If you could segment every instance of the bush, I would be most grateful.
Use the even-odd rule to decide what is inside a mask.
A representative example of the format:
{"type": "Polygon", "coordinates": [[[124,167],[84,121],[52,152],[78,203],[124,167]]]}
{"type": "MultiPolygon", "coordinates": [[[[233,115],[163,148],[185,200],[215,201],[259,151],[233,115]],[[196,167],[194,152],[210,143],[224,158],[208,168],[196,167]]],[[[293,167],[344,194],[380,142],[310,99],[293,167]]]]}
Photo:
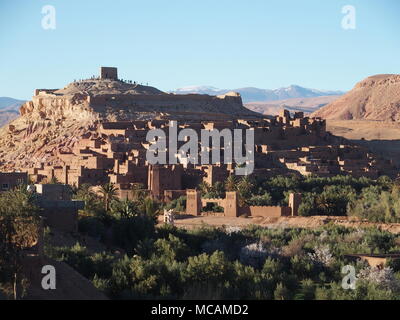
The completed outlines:
{"type": "Polygon", "coordinates": [[[204,212],[213,212],[215,213],[220,212],[220,213],[224,212],[224,208],[219,206],[215,203],[207,203],[205,207],[203,207],[201,211],[204,212]]]}
{"type": "Polygon", "coordinates": [[[91,279],[94,285],[112,298],[127,299],[283,299],[398,299],[400,295],[399,277],[397,261],[389,261],[391,268],[383,271],[370,270],[362,263],[355,264],[359,279],[356,290],[342,290],[341,283],[343,276],[341,272],[342,266],[353,263],[343,255],[372,252],[377,253],[398,252],[400,248],[400,237],[375,228],[367,229],[353,229],[342,226],[329,225],[316,229],[270,229],[254,226],[239,229],[202,227],[188,231],[167,225],[154,229],[154,220],[144,217],[135,217],[134,219],[114,220],[113,231],[125,241],[120,246],[128,249],[127,255],[118,259],[107,253],[92,254],[84,247],[77,245],[72,248],[55,248],[47,254],[71,265],[81,273],[91,279]]]}
{"type": "Polygon", "coordinates": [[[134,249],[140,240],[145,240],[143,239],[154,237],[155,231],[155,222],[153,219],[146,216],[139,216],[126,219],[121,219],[117,221],[113,224],[112,229],[113,240],[114,244],[120,247],[125,250],[129,254],[134,254],[134,249]]]}
{"type": "Polygon", "coordinates": [[[274,299],[277,300],[286,300],[290,299],[290,291],[281,283],[279,283],[276,288],[274,292],[274,299]]]}
{"type": "Polygon", "coordinates": [[[198,256],[193,257],[189,257],[187,266],[186,271],[185,278],[186,282],[191,283],[208,283],[217,288],[219,284],[223,283],[228,280],[232,273],[230,271],[230,264],[226,259],[223,252],[218,251],[210,255],[206,254],[202,254],[198,256]]]}
{"type": "Polygon", "coordinates": [[[349,215],[356,216],[363,219],[366,219],[373,222],[385,222],[389,223],[396,222],[400,222],[400,189],[396,186],[390,191],[382,191],[382,188],[378,186],[372,186],[362,190],[361,194],[355,199],[349,203],[348,209],[349,215]]]}
{"type": "Polygon", "coordinates": [[[78,228],[79,232],[86,234],[92,237],[100,239],[104,239],[104,237],[106,233],[106,228],[101,220],[96,217],[81,217],[78,222],[78,228]]]}
{"type": "Polygon", "coordinates": [[[266,192],[262,195],[256,195],[250,198],[247,202],[248,205],[251,206],[271,206],[273,203],[272,198],[270,194],[266,192]]]}
{"type": "Polygon", "coordinates": [[[101,278],[109,278],[111,275],[112,268],[114,260],[114,257],[104,252],[100,253],[90,254],[86,248],[78,243],[72,247],[52,247],[47,253],[50,257],[58,261],[65,262],[84,276],[89,279],[93,279],[96,275],[101,278]]]}
{"type": "Polygon", "coordinates": [[[182,196],[172,201],[168,204],[165,207],[166,210],[174,210],[178,212],[185,212],[186,210],[186,200],[187,202],[186,196],[182,196]]]}
{"type": "Polygon", "coordinates": [[[183,286],[181,278],[182,271],[182,267],[179,263],[164,260],[156,257],[146,260],[139,257],[130,258],[126,257],[115,264],[109,284],[109,289],[110,293],[114,298],[127,299],[133,299],[154,298],[152,299],[163,298],[176,299],[179,295],[183,294],[183,286]]]}
{"type": "Polygon", "coordinates": [[[180,239],[174,235],[170,234],[168,240],[164,239],[159,239],[155,242],[154,246],[156,251],[156,254],[161,257],[165,257],[167,259],[171,261],[183,261],[187,259],[191,252],[190,248],[180,239]]]}

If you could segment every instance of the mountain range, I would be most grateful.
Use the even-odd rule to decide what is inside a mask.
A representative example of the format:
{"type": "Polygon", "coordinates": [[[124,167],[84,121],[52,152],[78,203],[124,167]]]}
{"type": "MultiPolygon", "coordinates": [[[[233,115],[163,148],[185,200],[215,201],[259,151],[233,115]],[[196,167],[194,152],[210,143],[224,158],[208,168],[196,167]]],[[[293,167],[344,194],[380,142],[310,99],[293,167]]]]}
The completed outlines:
{"type": "Polygon", "coordinates": [[[210,86],[193,86],[176,89],[171,93],[180,94],[187,94],[191,93],[196,94],[221,95],[231,91],[237,92],[241,94],[244,103],[255,102],[276,101],[297,98],[312,98],[324,96],[336,96],[345,94],[341,91],[326,91],[306,88],[296,85],[290,85],[292,86],[272,90],[270,89],[262,89],[254,87],[249,87],[234,89],[221,89],[210,86]]]}
{"type": "Polygon", "coordinates": [[[19,113],[19,109],[22,104],[26,102],[25,101],[11,98],[9,97],[0,97],[0,127],[4,126],[7,123],[12,120],[13,120],[18,117],[19,113]]]}
{"type": "Polygon", "coordinates": [[[8,97],[0,97],[0,108],[1,110],[6,109],[10,109],[21,106],[25,101],[12,98],[8,97]]]}
{"type": "Polygon", "coordinates": [[[253,111],[267,115],[277,115],[283,109],[288,110],[293,113],[298,112],[302,112],[307,115],[308,115],[333,102],[341,97],[341,95],[331,95],[327,96],[323,96],[307,98],[294,98],[282,100],[273,101],[255,102],[246,103],[245,107],[253,111]]]}

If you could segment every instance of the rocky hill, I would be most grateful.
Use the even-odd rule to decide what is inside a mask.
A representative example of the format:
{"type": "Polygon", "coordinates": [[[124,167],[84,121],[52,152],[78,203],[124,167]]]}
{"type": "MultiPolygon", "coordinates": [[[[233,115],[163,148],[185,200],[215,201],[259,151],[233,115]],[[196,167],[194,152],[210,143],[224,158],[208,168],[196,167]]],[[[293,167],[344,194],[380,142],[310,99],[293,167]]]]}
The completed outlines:
{"type": "Polygon", "coordinates": [[[369,77],[359,83],[349,92],[337,100],[315,112],[311,115],[313,116],[331,120],[363,120],[400,121],[400,75],[392,74],[382,74],[369,77]]]}
{"type": "Polygon", "coordinates": [[[230,93],[219,96],[197,95],[193,94],[185,95],[178,95],[165,93],[155,88],[108,79],[92,79],[72,83],[61,89],[38,89],[31,101],[26,102],[20,109],[20,116],[9,124],[0,129],[0,170],[11,170],[30,167],[44,163],[51,165],[58,165],[57,155],[70,152],[81,138],[96,134],[100,123],[110,121],[169,119],[191,119],[218,120],[232,119],[236,117],[260,117],[261,115],[247,109],[243,105],[240,95],[236,93],[230,93]]]}
{"type": "Polygon", "coordinates": [[[61,89],[38,89],[32,100],[24,104],[20,110],[22,116],[28,115],[33,118],[46,119],[62,119],[67,115],[82,118],[97,118],[101,120],[117,121],[142,119],[146,117],[150,120],[160,116],[168,117],[177,113],[207,113],[218,114],[222,117],[234,118],[238,116],[257,116],[257,114],[247,109],[243,105],[240,94],[232,92],[223,95],[215,96],[191,94],[183,95],[169,94],[152,87],[122,82],[118,80],[104,79],[92,79],[72,83],[61,89]]]}
{"type": "Polygon", "coordinates": [[[25,101],[7,97],[0,97],[0,109],[5,109],[12,108],[16,106],[21,106],[25,101]]]}

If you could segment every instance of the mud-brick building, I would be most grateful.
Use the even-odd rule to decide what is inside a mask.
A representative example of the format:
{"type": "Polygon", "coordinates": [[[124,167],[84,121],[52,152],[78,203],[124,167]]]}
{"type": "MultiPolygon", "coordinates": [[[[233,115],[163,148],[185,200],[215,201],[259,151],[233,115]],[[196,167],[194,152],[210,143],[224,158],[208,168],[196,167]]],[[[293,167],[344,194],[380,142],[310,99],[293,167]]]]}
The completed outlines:
{"type": "Polygon", "coordinates": [[[164,196],[164,190],[182,190],[182,175],[183,171],[181,166],[165,166],[155,165],[149,167],[148,186],[151,191],[152,197],[160,199],[164,196]]]}
{"type": "Polygon", "coordinates": [[[13,172],[11,173],[0,173],[0,192],[3,191],[7,191],[12,189],[18,186],[19,185],[27,184],[28,180],[28,174],[26,173],[13,172]]]}
{"type": "Polygon", "coordinates": [[[191,190],[187,190],[187,198],[186,213],[189,215],[198,216],[202,215],[202,208],[206,207],[210,202],[216,204],[224,209],[224,213],[219,213],[219,215],[227,217],[238,217],[242,216],[261,217],[268,217],[270,218],[287,216],[298,216],[298,210],[302,200],[301,194],[292,193],[289,197],[289,206],[240,206],[239,204],[237,192],[226,192],[226,198],[210,199],[202,198],[199,190],[191,190]]]}
{"type": "Polygon", "coordinates": [[[68,232],[77,232],[78,211],[84,209],[84,201],[72,200],[71,195],[72,196],[71,188],[67,185],[55,184],[36,184],[33,191],[37,194],[39,206],[42,209],[40,214],[44,219],[44,223],[52,228],[55,228],[61,231],[68,232]]]}

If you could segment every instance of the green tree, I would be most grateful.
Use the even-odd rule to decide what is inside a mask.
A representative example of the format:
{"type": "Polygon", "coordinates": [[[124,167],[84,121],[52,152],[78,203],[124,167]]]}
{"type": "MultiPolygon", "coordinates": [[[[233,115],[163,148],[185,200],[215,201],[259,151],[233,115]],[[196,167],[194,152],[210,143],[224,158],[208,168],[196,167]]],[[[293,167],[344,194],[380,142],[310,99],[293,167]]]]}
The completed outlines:
{"type": "Polygon", "coordinates": [[[97,213],[102,210],[101,209],[101,202],[97,194],[95,193],[91,190],[92,186],[89,184],[84,184],[79,187],[79,188],[74,190],[74,193],[73,198],[77,200],[80,200],[85,202],[85,211],[89,213],[97,213]]]}
{"type": "Polygon", "coordinates": [[[288,300],[290,292],[289,291],[282,283],[278,283],[278,284],[274,292],[274,296],[275,300],[288,300]]]}
{"type": "Polygon", "coordinates": [[[350,186],[326,186],[321,194],[317,196],[316,200],[316,204],[317,208],[322,215],[335,216],[346,215],[347,207],[348,203],[355,197],[355,190],[350,186]]]}
{"type": "Polygon", "coordinates": [[[132,186],[131,190],[132,194],[132,200],[135,201],[141,201],[145,199],[147,195],[148,192],[145,188],[143,184],[139,183],[134,183],[132,186]]]}
{"type": "Polygon", "coordinates": [[[186,204],[187,200],[186,196],[182,196],[172,201],[165,206],[165,209],[168,210],[172,209],[176,211],[177,212],[185,212],[186,208],[186,204]]]}
{"type": "Polygon", "coordinates": [[[202,195],[207,194],[210,190],[210,186],[207,182],[203,181],[198,185],[198,188],[200,191],[202,195]]]}
{"type": "Polygon", "coordinates": [[[223,252],[219,251],[215,251],[212,255],[202,254],[198,256],[189,257],[186,271],[185,276],[189,283],[195,282],[200,283],[209,283],[212,287],[216,288],[220,284],[229,279],[230,273],[231,275],[230,269],[231,267],[225,256],[223,252]]]}
{"type": "Polygon", "coordinates": [[[255,206],[271,206],[273,202],[272,199],[271,195],[267,192],[262,195],[255,195],[250,198],[247,202],[248,205],[255,206]]]}
{"type": "Polygon", "coordinates": [[[104,205],[104,209],[105,209],[107,213],[110,209],[110,205],[112,201],[117,199],[117,192],[118,190],[113,183],[108,183],[103,185],[102,185],[99,191],[102,196],[103,201],[104,205]]]}
{"type": "Polygon", "coordinates": [[[145,216],[156,221],[158,216],[161,214],[161,204],[149,197],[146,197],[140,205],[139,203],[139,210],[140,214],[145,216]]]}
{"type": "Polygon", "coordinates": [[[35,195],[27,190],[23,185],[15,189],[4,193],[0,197],[0,220],[1,224],[0,233],[0,279],[7,284],[11,284],[14,299],[19,299],[22,295],[26,284],[26,280],[23,274],[23,261],[25,256],[24,250],[30,247],[38,241],[40,224],[39,209],[36,203],[35,195]]]}
{"type": "Polygon", "coordinates": [[[250,176],[244,176],[237,185],[238,195],[239,199],[239,203],[242,207],[246,202],[247,200],[251,198],[254,185],[249,177],[250,176]]]}
{"type": "Polygon", "coordinates": [[[170,233],[168,239],[159,239],[155,242],[154,247],[155,245],[156,253],[160,256],[162,256],[170,260],[171,262],[176,261],[185,261],[191,252],[190,248],[179,238],[171,234],[170,233]]]}
{"type": "Polygon", "coordinates": [[[227,192],[231,192],[236,191],[237,187],[237,180],[235,176],[233,175],[229,175],[225,182],[225,189],[227,192]]]}
{"type": "Polygon", "coordinates": [[[125,200],[116,200],[111,203],[111,211],[115,217],[116,216],[117,216],[121,218],[130,218],[139,214],[139,210],[137,206],[137,203],[133,201],[128,199],[123,199],[125,200]]]}

